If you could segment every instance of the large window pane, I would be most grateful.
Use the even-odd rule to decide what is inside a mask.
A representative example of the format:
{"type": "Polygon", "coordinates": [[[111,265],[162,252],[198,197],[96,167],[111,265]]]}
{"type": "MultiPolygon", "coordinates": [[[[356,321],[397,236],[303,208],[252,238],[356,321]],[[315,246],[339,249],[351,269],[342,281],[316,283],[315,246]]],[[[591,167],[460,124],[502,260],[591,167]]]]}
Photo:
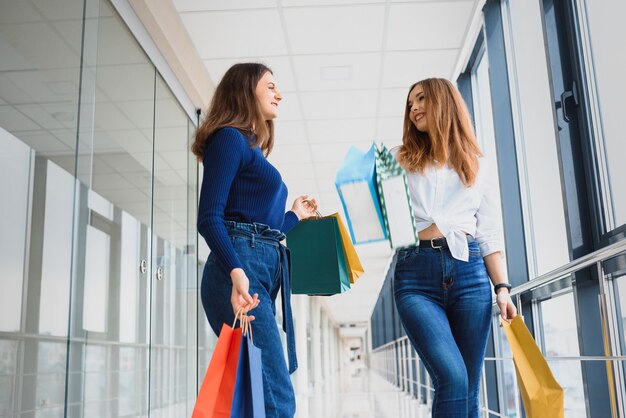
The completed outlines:
{"type": "Polygon", "coordinates": [[[2,194],[0,201],[0,263],[0,323],[0,331],[17,332],[21,330],[22,306],[22,296],[25,268],[25,257],[31,187],[31,148],[0,127],[0,190],[2,194]]]}
{"type": "Polygon", "coordinates": [[[186,348],[187,313],[190,267],[195,268],[187,260],[189,256],[188,211],[188,188],[187,183],[189,156],[188,118],[161,77],[158,76],[156,86],[155,125],[154,140],[155,151],[154,172],[154,218],[153,261],[156,274],[151,278],[153,282],[151,350],[153,354],[151,361],[151,408],[154,415],[161,417],[174,417],[190,415],[192,404],[188,402],[186,390],[188,356],[196,356],[186,348]]]}
{"type": "Polygon", "coordinates": [[[581,365],[580,360],[559,360],[558,357],[580,357],[580,351],[578,341],[577,323],[573,293],[572,292],[541,302],[540,306],[541,310],[542,326],[541,330],[543,341],[544,355],[551,358],[547,360],[555,377],[564,389],[565,397],[565,414],[568,418],[587,417],[581,365]]]}
{"type": "Polygon", "coordinates": [[[568,236],[566,229],[565,215],[556,132],[549,74],[549,69],[546,57],[542,10],[539,1],[507,0],[505,6],[506,31],[510,87],[512,95],[514,125],[516,140],[516,148],[521,186],[527,249],[529,256],[529,270],[534,277],[545,273],[569,262],[568,236]]]}
{"type": "Polygon", "coordinates": [[[626,166],[623,162],[623,157],[626,153],[626,142],[624,141],[623,116],[626,111],[626,104],[623,99],[626,95],[626,81],[623,76],[623,70],[626,66],[626,52],[623,41],[626,37],[626,28],[623,23],[622,17],[626,12],[626,3],[605,0],[595,1],[586,0],[585,4],[587,15],[593,63],[588,63],[593,66],[594,80],[597,90],[598,123],[597,132],[600,134],[607,160],[606,174],[608,178],[608,195],[604,197],[610,205],[607,215],[608,219],[608,230],[626,224],[626,166]]]}

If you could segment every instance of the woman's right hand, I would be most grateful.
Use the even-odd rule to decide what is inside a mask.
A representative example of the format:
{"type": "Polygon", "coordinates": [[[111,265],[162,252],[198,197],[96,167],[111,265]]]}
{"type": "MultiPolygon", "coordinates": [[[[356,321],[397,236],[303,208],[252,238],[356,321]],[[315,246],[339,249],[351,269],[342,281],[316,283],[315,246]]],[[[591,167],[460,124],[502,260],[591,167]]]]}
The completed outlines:
{"type": "MultiPolygon", "coordinates": [[[[251,310],[257,307],[260,301],[256,292],[252,297],[249,293],[249,280],[242,268],[236,268],[231,271],[230,276],[233,284],[231,296],[231,302],[234,314],[236,315],[242,309],[242,314],[246,314],[251,310]]],[[[252,315],[248,315],[248,320],[252,321],[256,318],[252,315]]]]}

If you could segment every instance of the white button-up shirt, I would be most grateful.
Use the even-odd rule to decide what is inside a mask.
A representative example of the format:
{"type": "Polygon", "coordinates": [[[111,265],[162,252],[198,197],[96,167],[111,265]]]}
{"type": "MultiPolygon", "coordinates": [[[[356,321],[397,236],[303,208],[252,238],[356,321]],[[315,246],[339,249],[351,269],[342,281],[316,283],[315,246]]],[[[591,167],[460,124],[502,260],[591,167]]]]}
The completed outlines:
{"type": "MultiPolygon", "coordinates": [[[[480,167],[476,182],[470,187],[465,186],[454,169],[447,165],[441,168],[427,167],[423,173],[415,172],[406,172],[412,207],[418,232],[435,223],[445,237],[452,256],[459,260],[466,261],[470,258],[466,234],[472,235],[478,242],[483,257],[499,251],[504,255],[504,243],[502,231],[501,208],[498,193],[497,176],[494,162],[481,157],[479,161],[480,167]]],[[[397,148],[392,151],[394,156],[399,149],[397,148]]]]}

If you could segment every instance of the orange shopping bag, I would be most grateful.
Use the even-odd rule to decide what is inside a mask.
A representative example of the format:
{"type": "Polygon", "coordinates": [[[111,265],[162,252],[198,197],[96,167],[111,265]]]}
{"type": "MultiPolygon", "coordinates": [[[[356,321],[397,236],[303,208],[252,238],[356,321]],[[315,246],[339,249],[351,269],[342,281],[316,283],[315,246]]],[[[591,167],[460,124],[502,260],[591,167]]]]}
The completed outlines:
{"type": "Polygon", "coordinates": [[[234,391],[242,337],[242,328],[234,328],[234,322],[232,328],[225,323],[222,328],[194,407],[192,418],[230,418],[234,391]]]}

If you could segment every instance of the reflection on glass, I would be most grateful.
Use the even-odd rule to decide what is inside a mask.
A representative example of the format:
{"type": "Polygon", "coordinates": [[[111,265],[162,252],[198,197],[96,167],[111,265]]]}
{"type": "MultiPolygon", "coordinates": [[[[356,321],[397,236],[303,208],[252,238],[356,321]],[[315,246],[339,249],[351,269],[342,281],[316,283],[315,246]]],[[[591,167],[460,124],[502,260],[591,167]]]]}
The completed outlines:
{"type": "Polygon", "coordinates": [[[140,237],[141,227],[139,221],[126,212],[122,211],[121,220],[120,287],[120,313],[119,317],[120,337],[120,341],[132,343],[138,341],[138,325],[139,307],[137,303],[139,292],[139,282],[141,273],[137,266],[140,259],[140,237]]]}
{"type": "MultiPolygon", "coordinates": [[[[621,276],[614,280],[614,287],[616,295],[617,310],[619,329],[619,334],[620,342],[622,353],[626,352],[626,276],[621,276]]],[[[626,362],[622,362],[622,367],[624,368],[624,372],[626,372],[626,362]]]]}
{"type": "Polygon", "coordinates": [[[62,336],[67,335],[68,328],[69,300],[70,294],[68,290],[71,276],[73,218],[74,178],[67,172],[49,160],[46,172],[45,211],[43,234],[43,247],[41,265],[41,290],[39,306],[39,333],[44,334],[62,336]]]}
{"type": "Polygon", "coordinates": [[[501,317],[497,316],[493,321],[493,334],[496,338],[497,356],[507,360],[497,361],[498,384],[501,412],[508,417],[515,418],[519,417],[520,405],[519,392],[515,367],[512,358],[512,353],[506,336],[499,326],[501,317]]]}
{"type": "Polygon", "coordinates": [[[87,227],[86,241],[84,293],[83,316],[83,329],[87,331],[102,332],[106,332],[107,328],[107,312],[109,280],[110,250],[110,236],[103,232],[89,225],[87,227]]]}
{"type": "MultiPolygon", "coordinates": [[[[37,367],[35,395],[35,408],[40,409],[57,408],[64,404],[65,386],[66,344],[54,342],[40,342],[37,346],[37,367]]],[[[53,413],[51,410],[47,413],[53,413]]]]}
{"type": "MultiPolygon", "coordinates": [[[[540,304],[542,323],[542,333],[545,357],[580,357],[577,328],[577,322],[573,295],[572,292],[544,301],[540,304]]],[[[581,364],[578,360],[568,360],[548,359],[549,365],[556,379],[563,388],[565,396],[565,416],[574,418],[587,416],[586,411],[581,364]]]]}
{"type": "Polygon", "coordinates": [[[187,294],[189,267],[186,255],[188,251],[188,188],[187,184],[189,153],[188,132],[188,118],[159,74],[156,84],[154,147],[154,169],[153,262],[156,273],[153,281],[151,350],[153,354],[151,360],[151,406],[156,413],[165,416],[182,416],[191,414],[185,391],[181,389],[187,381],[187,357],[195,354],[185,348],[187,321],[187,294]]]}
{"type": "Polygon", "coordinates": [[[0,201],[0,247],[0,309],[0,331],[15,332],[20,330],[20,323],[22,312],[22,294],[24,281],[26,233],[28,224],[31,166],[31,148],[0,127],[0,190],[2,194],[0,201]]]}
{"type": "MultiPolygon", "coordinates": [[[[476,134],[478,142],[485,156],[495,162],[497,158],[496,149],[496,143],[491,96],[491,91],[489,75],[488,56],[485,50],[478,59],[472,74],[472,90],[474,93],[474,103],[476,134]]],[[[498,199],[500,199],[499,180],[496,182],[498,199]]],[[[501,227],[503,228],[502,214],[498,213],[501,227]]],[[[503,260],[506,270],[506,259],[503,260]]],[[[499,178],[499,174],[496,169],[496,174],[499,178]]],[[[498,209],[501,206],[497,205],[498,209]]]]}

